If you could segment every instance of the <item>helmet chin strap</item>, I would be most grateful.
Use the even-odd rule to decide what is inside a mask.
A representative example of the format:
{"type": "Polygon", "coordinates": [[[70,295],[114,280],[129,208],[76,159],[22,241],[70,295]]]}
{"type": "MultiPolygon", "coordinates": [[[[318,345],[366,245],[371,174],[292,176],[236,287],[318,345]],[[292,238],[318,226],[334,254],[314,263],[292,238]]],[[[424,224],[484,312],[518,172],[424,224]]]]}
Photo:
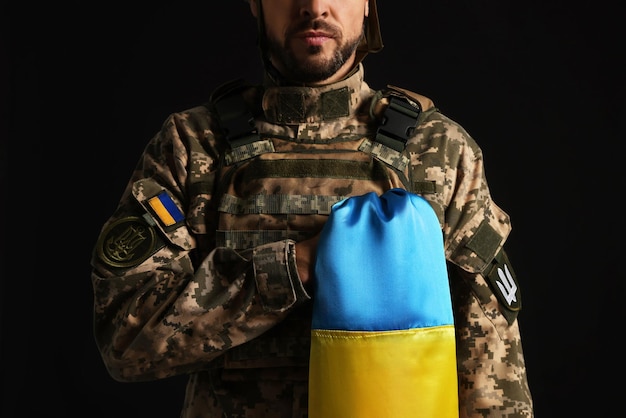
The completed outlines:
{"type": "MultiPolygon", "coordinates": [[[[376,0],[369,0],[369,14],[365,23],[364,32],[365,34],[356,50],[353,67],[346,77],[351,76],[358,68],[360,64],[368,53],[376,53],[383,49],[383,45],[378,18],[376,0]]],[[[265,28],[262,0],[257,0],[257,23],[258,31],[257,46],[268,78],[276,85],[282,85],[293,84],[282,75],[271,62],[268,52],[267,38],[265,28]]]]}
{"type": "Polygon", "coordinates": [[[365,36],[357,49],[357,61],[359,62],[369,53],[376,53],[382,50],[384,46],[381,35],[376,2],[375,0],[369,0],[369,13],[365,27],[365,36]],[[359,59],[359,55],[363,56],[359,59]]]}

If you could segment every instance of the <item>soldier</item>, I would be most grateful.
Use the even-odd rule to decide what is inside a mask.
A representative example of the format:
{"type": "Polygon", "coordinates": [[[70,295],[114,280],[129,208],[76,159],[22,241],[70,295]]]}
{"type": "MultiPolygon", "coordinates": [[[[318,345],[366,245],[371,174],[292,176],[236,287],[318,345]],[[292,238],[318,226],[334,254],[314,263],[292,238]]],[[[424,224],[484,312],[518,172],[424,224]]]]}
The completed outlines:
{"type": "Polygon", "coordinates": [[[306,417],[309,412],[309,362],[315,282],[325,278],[316,276],[316,248],[325,244],[320,233],[337,203],[373,192],[379,196],[393,189],[403,189],[428,201],[442,236],[454,321],[459,417],[533,417],[517,317],[522,304],[518,283],[503,247],[511,229],[509,216],[492,201],[484,173],[481,149],[463,128],[440,112],[429,98],[393,85],[376,92],[364,81],[363,57],[382,48],[375,0],[249,0],[251,11],[259,23],[258,42],[266,74],[261,86],[231,81],[216,90],[205,104],[170,115],[146,147],[115,210],[101,230],[93,254],[94,328],[97,344],[110,376],[119,381],[136,382],[187,374],[189,378],[181,417],[306,417]]]}

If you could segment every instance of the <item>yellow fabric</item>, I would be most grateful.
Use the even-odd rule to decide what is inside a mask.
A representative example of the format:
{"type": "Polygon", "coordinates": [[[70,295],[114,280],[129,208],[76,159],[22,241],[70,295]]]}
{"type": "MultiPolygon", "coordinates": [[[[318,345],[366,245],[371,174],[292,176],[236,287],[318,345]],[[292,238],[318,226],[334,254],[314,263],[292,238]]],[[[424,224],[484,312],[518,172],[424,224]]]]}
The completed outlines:
{"type": "Polygon", "coordinates": [[[148,202],[151,207],[155,212],[165,226],[169,226],[173,225],[176,221],[172,216],[167,209],[159,199],[158,197],[152,197],[148,202]]]}
{"type": "Polygon", "coordinates": [[[371,332],[336,330],[312,330],[312,342],[310,358],[309,405],[309,418],[458,418],[457,381],[454,330],[453,324],[435,327],[392,331],[371,332]]]}

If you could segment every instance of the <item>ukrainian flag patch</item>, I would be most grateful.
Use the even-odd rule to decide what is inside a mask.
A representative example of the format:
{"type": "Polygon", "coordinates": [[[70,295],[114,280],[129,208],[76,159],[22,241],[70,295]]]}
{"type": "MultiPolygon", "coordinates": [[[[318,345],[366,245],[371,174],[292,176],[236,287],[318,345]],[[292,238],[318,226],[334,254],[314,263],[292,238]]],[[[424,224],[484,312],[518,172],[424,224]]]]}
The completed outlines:
{"type": "Polygon", "coordinates": [[[184,220],[184,216],[183,214],[171,197],[166,191],[164,191],[149,199],[147,202],[152,211],[156,216],[160,223],[165,227],[170,227],[184,220]]]}

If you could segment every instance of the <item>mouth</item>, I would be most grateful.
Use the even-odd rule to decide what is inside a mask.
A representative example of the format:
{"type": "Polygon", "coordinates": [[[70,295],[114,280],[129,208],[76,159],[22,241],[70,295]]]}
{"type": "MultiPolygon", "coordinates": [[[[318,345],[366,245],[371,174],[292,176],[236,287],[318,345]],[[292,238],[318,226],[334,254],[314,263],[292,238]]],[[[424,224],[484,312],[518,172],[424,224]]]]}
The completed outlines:
{"type": "Polygon", "coordinates": [[[309,30],[304,32],[299,33],[296,37],[301,39],[309,46],[321,46],[327,41],[334,38],[332,34],[322,31],[309,30]]]}

